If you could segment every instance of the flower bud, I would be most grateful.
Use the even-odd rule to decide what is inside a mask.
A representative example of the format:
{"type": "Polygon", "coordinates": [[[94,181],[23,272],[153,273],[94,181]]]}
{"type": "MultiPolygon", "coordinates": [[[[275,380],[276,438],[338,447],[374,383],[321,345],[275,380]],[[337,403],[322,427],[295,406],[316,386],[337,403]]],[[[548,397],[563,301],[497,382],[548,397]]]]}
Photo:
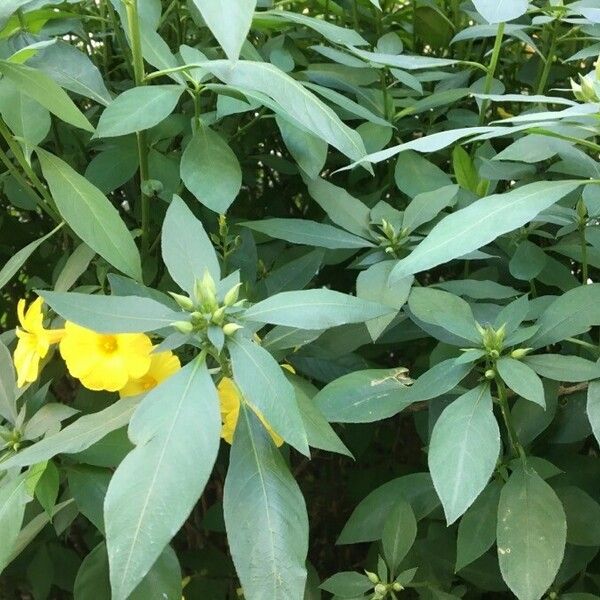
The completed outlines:
{"type": "Polygon", "coordinates": [[[383,596],[386,594],[387,590],[387,586],[381,583],[378,583],[375,587],[374,589],[375,593],[380,595],[383,596]]]}
{"type": "Polygon", "coordinates": [[[174,293],[175,292],[169,292],[169,293],[183,310],[189,311],[193,310],[194,306],[193,302],[189,297],[174,293]]]}
{"type": "Polygon", "coordinates": [[[489,380],[493,380],[495,378],[496,374],[494,370],[493,369],[489,369],[485,371],[485,378],[489,380]]]}
{"type": "Polygon", "coordinates": [[[193,332],[194,331],[194,327],[192,323],[188,321],[180,321],[170,324],[181,333],[184,334],[188,334],[193,332]]]}
{"type": "Polygon", "coordinates": [[[494,349],[489,352],[489,356],[493,359],[495,359],[499,358],[500,354],[499,351],[494,349]]]}
{"type": "Polygon", "coordinates": [[[398,582],[394,582],[392,585],[393,592],[394,591],[401,591],[404,589],[402,585],[398,582]]]}
{"type": "Polygon", "coordinates": [[[225,306],[231,306],[237,302],[239,295],[239,290],[242,284],[238,283],[232,288],[227,292],[224,298],[224,302],[225,306]]]}
{"type": "Polygon", "coordinates": [[[223,306],[213,311],[211,319],[213,323],[218,324],[222,322],[225,314],[226,307],[224,306],[223,306]]]}
{"type": "Polygon", "coordinates": [[[227,323],[222,327],[223,331],[226,336],[230,336],[234,334],[239,329],[243,328],[243,326],[236,323],[227,323]]]}
{"type": "Polygon", "coordinates": [[[366,571],[365,569],[365,573],[370,581],[375,584],[378,584],[380,580],[379,579],[378,575],[372,572],[366,571]]]}
{"type": "Polygon", "coordinates": [[[195,281],[194,290],[197,301],[204,306],[216,308],[216,286],[214,280],[208,270],[205,270],[203,278],[195,281]]]}
{"type": "Polygon", "coordinates": [[[518,360],[523,358],[533,349],[531,348],[520,348],[513,350],[511,353],[511,357],[518,360]]]}

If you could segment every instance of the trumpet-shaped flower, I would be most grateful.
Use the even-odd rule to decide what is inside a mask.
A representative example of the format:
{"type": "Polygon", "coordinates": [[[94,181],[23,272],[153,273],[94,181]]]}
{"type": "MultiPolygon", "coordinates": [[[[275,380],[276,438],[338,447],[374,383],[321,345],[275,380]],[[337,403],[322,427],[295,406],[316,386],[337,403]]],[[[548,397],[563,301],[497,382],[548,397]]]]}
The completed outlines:
{"type": "MultiPolygon", "coordinates": [[[[227,377],[223,377],[218,386],[218,392],[220,400],[222,422],[223,422],[221,436],[227,443],[232,444],[234,434],[239,416],[242,396],[234,381],[227,377]]],[[[258,411],[254,411],[267,430],[274,442],[278,447],[282,445],[284,440],[274,431],[262,415],[258,411]]]]}
{"type": "Polygon", "coordinates": [[[125,387],[129,380],[136,380],[142,378],[150,370],[152,346],[150,338],[144,334],[102,334],[67,321],[65,325],[65,333],[60,343],[60,352],[72,377],[78,378],[85,387],[92,390],[118,391],[125,387]]]}
{"type": "Polygon", "coordinates": [[[64,333],[63,329],[55,330],[44,329],[43,325],[42,298],[37,298],[26,311],[26,303],[24,299],[19,300],[17,309],[20,326],[15,329],[18,341],[14,354],[14,362],[17,373],[17,386],[21,387],[28,383],[35,381],[39,375],[40,361],[45,358],[51,345],[60,341],[64,333]]]}
{"type": "Polygon", "coordinates": [[[119,391],[121,397],[126,397],[138,395],[147,392],[155,387],[175,373],[181,368],[179,358],[171,352],[163,352],[151,354],[151,360],[148,372],[140,378],[129,380],[127,384],[119,391]]]}

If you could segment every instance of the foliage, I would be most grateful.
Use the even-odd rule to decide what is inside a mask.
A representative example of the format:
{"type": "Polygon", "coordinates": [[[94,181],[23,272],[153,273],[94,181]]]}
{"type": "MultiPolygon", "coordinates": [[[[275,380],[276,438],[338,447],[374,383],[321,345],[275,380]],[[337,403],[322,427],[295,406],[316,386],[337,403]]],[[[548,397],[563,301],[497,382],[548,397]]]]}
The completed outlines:
{"type": "Polygon", "coordinates": [[[515,597],[584,600],[600,596],[600,344],[600,179],[598,115],[600,111],[600,11],[595,0],[410,0],[171,0],[6,0],[0,3],[0,324],[0,598],[275,600],[515,597]]]}

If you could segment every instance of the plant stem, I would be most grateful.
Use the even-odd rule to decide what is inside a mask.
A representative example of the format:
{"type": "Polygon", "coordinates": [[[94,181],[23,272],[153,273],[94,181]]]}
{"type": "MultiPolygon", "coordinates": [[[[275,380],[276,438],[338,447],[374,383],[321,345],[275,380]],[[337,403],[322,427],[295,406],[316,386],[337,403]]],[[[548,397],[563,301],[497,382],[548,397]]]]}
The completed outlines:
{"type": "Polygon", "coordinates": [[[502,380],[497,377],[496,382],[499,403],[502,415],[507,431],[510,443],[515,454],[520,457],[524,465],[526,464],[526,455],[524,449],[519,440],[512,420],[508,403],[506,388],[502,380]]]}
{"type": "Polygon", "coordinates": [[[588,255],[585,229],[586,229],[585,223],[582,223],[579,228],[580,239],[582,258],[581,257],[582,271],[582,285],[587,285],[588,279],[588,255]]]}
{"type": "MultiPolygon", "coordinates": [[[[490,93],[495,73],[499,58],[505,27],[505,23],[501,21],[498,26],[491,57],[484,85],[484,94],[488,94],[490,93]]],[[[479,126],[483,125],[485,118],[485,114],[489,105],[489,99],[483,99],[479,119],[479,126]]]]}
{"type": "MultiPolygon", "coordinates": [[[[147,255],[149,248],[149,230],[150,198],[146,190],[146,183],[149,179],[148,170],[148,147],[144,130],[136,133],[139,162],[140,189],[141,201],[141,231],[142,259],[147,255]]],[[[125,0],[126,7],[135,80],[136,86],[145,86],[145,74],[138,9],[138,0],[125,0]]]]}
{"type": "Polygon", "coordinates": [[[550,44],[543,68],[536,91],[536,94],[543,94],[546,86],[553,60],[557,42],[558,22],[554,22],[550,36],[550,44]]]}

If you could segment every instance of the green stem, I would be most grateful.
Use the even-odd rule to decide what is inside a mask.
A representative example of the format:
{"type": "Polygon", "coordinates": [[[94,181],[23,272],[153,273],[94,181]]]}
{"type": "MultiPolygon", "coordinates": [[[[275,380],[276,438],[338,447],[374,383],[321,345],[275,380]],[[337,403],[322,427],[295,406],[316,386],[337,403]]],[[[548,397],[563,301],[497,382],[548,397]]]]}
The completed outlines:
{"type": "MultiPolygon", "coordinates": [[[[136,133],[139,163],[141,206],[141,231],[142,259],[147,255],[149,248],[149,234],[150,198],[146,191],[146,183],[149,178],[148,155],[148,148],[145,131],[136,133]]],[[[145,72],[138,9],[138,0],[125,0],[126,8],[135,80],[136,86],[145,86],[145,72]]]]}
{"type": "Polygon", "coordinates": [[[584,222],[579,228],[580,240],[582,257],[581,261],[582,267],[582,285],[587,285],[588,279],[588,255],[586,237],[586,231],[585,233],[586,226],[584,222]]]}
{"type": "Polygon", "coordinates": [[[2,119],[0,117],[0,134],[4,139],[8,145],[15,159],[27,177],[34,186],[44,202],[46,212],[57,222],[61,222],[62,220],[55,209],[54,202],[50,194],[28,162],[19,144],[17,143],[12,134],[2,119]]]}
{"type": "Polygon", "coordinates": [[[505,424],[509,439],[511,445],[515,454],[520,457],[524,465],[526,464],[526,455],[523,447],[520,442],[512,421],[512,417],[510,413],[510,409],[508,403],[506,388],[502,380],[496,377],[496,385],[498,394],[498,398],[503,420],[505,424]]]}
{"type": "MultiPolygon", "coordinates": [[[[505,27],[505,23],[501,21],[498,26],[489,66],[487,70],[487,73],[484,85],[484,94],[488,94],[490,93],[493,81],[499,58],[505,27]]],[[[479,125],[482,126],[485,120],[485,115],[489,105],[489,99],[483,99],[479,119],[479,125]]]]}
{"type": "Polygon", "coordinates": [[[543,94],[546,86],[553,60],[557,42],[558,22],[555,20],[550,36],[550,43],[547,56],[546,57],[543,70],[540,77],[536,91],[536,94],[543,94]]]}

